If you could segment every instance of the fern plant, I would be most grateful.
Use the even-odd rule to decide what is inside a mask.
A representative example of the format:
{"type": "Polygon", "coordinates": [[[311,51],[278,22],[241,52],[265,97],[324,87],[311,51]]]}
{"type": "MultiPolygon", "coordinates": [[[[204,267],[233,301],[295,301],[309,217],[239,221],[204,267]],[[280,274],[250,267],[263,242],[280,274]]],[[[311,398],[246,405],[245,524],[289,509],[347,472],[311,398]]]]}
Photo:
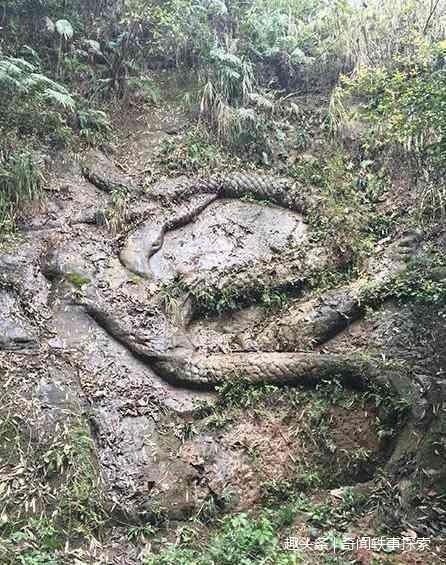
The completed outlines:
{"type": "Polygon", "coordinates": [[[54,27],[55,27],[55,31],[59,34],[59,36],[65,40],[68,40],[72,38],[74,34],[74,32],[73,28],[71,24],[68,20],[64,19],[61,19],[56,21],[54,27]]]}
{"type": "Polygon", "coordinates": [[[38,66],[21,58],[0,56],[0,129],[3,139],[8,131],[15,131],[19,138],[26,136],[34,136],[54,145],[65,146],[71,140],[73,132],[69,124],[70,116],[76,108],[76,100],[65,87],[41,72],[38,66]]]}
{"type": "Polygon", "coordinates": [[[0,57],[0,99],[6,106],[11,100],[11,95],[24,95],[35,100],[37,102],[43,102],[50,105],[53,104],[72,111],[75,107],[75,101],[72,95],[68,92],[66,88],[38,71],[38,68],[33,64],[21,58],[9,57],[0,57]]]}
{"type": "Polygon", "coordinates": [[[109,138],[111,131],[111,125],[108,117],[106,113],[98,110],[85,109],[78,112],[79,126],[79,131],[80,137],[90,145],[98,145],[104,142],[109,138]]]}

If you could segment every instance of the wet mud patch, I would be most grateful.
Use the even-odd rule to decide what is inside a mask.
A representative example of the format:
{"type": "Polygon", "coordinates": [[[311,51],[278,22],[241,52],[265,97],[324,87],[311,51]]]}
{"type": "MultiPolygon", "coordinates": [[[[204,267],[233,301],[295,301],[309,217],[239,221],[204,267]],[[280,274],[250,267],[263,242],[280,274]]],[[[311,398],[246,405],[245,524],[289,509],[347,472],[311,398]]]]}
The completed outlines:
{"type": "Polygon", "coordinates": [[[338,487],[369,480],[383,457],[383,446],[376,423],[376,411],[373,404],[359,394],[348,391],[331,396],[313,391],[267,387],[263,390],[245,391],[236,387],[235,392],[225,391],[231,396],[225,398],[222,405],[217,404],[210,415],[201,420],[195,420],[189,429],[191,435],[182,445],[178,453],[180,459],[198,470],[211,495],[221,507],[233,511],[242,511],[265,504],[277,504],[296,494],[324,486],[338,487]]]}

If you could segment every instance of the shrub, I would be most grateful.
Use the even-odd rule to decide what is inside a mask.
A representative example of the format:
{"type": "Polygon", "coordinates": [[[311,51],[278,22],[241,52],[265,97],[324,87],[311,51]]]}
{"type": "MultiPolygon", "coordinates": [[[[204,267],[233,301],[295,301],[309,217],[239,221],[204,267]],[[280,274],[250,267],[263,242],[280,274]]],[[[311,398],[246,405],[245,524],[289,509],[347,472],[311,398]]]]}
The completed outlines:
{"type": "Polygon", "coordinates": [[[31,202],[40,198],[42,193],[42,175],[38,166],[27,153],[12,153],[3,159],[0,163],[0,233],[13,227],[15,222],[16,214],[24,204],[31,202]]]}
{"type": "Polygon", "coordinates": [[[109,138],[111,131],[111,125],[108,116],[103,112],[98,110],[86,109],[78,112],[79,126],[79,132],[81,139],[92,145],[97,145],[103,143],[109,138]]]}
{"type": "Polygon", "coordinates": [[[369,128],[363,140],[368,150],[387,150],[388,154],[393,148],[402,151],[412,164],[412,169],[416,178],[421,181],[421,197],[422,207],[432,215],[446,217],[445,171],[446,150],[446,76],[444,71],[446,62],[446,46],[442,44],[431,46],[423,43],[416,60],[410,59],[400,60],[395,67],[361,68],[354,78],[342,78],[342,91],[336,93],[338,104],[340,92],[344,107],[341,113],[347,117],[349,113],[345,108],[350,97],[360,102],[357,112],[362,120],[366,120],[369,128]]]}
{"type": "Polygon", "coordinates": [[[21,58],[5,57],[0,57],[0,117],[3,129],[16,129],[20,135],[36,135],[58,145],[64,145],[70,140],[72,132],[68,125],[67,117],[75,110],[75,100],[66,88],[40,72],[38,67],[21,58]]]}
{"type": "Polygon", "coordinates": [[[192,563],[199,565],[214,563],[221,565],[237,565],[241,564],[248,565],[274,563],[284,565],[288,564],[299,563],[299,559],[293,553],[281,550],[276,531],[276,526],[267,514],[263,514],[256,520],[244,513],[234,516],[229,516],[224,519],[222,531],[213,535],[204,551],[199,551],[174,545],[170,545],[158,555],[147,555],[145,565],[159,565],[163,564],[176,565],[187,565],[192,563]]]}
{"type": "Polygon", "coordinates": [[[206,81],[202,91],[200,108],[202,116],[206,118],[211,127],[215,127],[219,139],[228,141],[234,129],[240,126],[240,117],[236,109],[246,103],[253,90],[253,68],[249,61],[235,54],[235,44],[231,44],[227,49],[216,47],[210,52],[208,64],[206,68],[206,81]]]}

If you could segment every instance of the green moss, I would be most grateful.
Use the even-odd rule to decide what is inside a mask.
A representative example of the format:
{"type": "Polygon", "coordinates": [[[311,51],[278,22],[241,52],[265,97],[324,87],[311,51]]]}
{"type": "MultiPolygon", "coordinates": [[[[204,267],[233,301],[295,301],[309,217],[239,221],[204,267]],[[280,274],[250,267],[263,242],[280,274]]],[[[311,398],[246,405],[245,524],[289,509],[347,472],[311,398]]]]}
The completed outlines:
{"type": "Polygon", "coordinates": [[[138,285],[142,284],[143,280],[144,279],[140,276],[136,274],[130,272],[129,277],[130,282],[134,284],[134,285],[138,285]]]}
{"type": "Polygon", "coordinates": [[[66,274],[66,280],[71,284],[77,287],[77,288],[81,288],[86,285],[90,284],[91,280],[90,279],[79,274],[75,272],[71,272],[66,274]]]}

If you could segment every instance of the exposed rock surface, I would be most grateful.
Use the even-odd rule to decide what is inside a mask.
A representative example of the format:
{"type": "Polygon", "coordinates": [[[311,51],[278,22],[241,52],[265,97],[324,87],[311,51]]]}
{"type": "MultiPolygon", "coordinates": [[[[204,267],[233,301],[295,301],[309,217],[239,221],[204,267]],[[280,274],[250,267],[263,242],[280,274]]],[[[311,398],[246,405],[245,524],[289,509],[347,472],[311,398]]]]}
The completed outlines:
{"type": "MultiPolygon", "coordinates": [[[[440,458],[426,439],[428,429],[441,443],[444,421],[434,417],[435,397],[444,399],[444,323],[432,312],[423,314],[429,321],[424,332],[418,331],[416,310],[393,311],[383,304],[379,319],[368,328],[367,348],[347,345],[365,312],[360,290],[371,280],[379,285],[405,270],[409,260],[419,252],[420,233],[405,233],[368,267],[368,277],[318,296],[299,296],[304,289],[309,291],[323,269],[336,269],[336,262],[319,246],[311,243],[305,217],[304,195],[288,181],[246,177],[161,183],[145,194],[105,156],[94,153],[84,167],[63,167],[58,177],[60,185],[28,233],[27,240],[0,255],[0,350],[11,351],[4,365],[6,378],[18,378],[23,363],[32,374],[23,396],[37,401],[38,421],[58,423],[66,411],[85,422],[95,450],[99,475],[103,478],[112,514],[117,518],[137,523],[158,512],[180,520],[200,511],[210,498],[223,507],[227,489],[236,494],[233,508],[242,509],[261,499],[265,474],[256,472],[239,443],[253,447],[256,437],[262,438],[256,446],[262,458],[260,468],[286,480],[288,453],[299,458],[299,446],[290,449],[291,427],[281,417],[273,421],[243,420],[243,413],[230,429],[220,433],[209,431],[198,405],[213,406],[215,386],[243,379],[253,384],[314,385],[333,377],[346,385],[363,389],[378,384],[392,388],[413,406],[407,424],[388,463],[391,468],[409,460],[415,465],[425,457],[436,482],[445,480],[440,458]],[[138,223],[125,237],[117,238],[104,226],[94,224],[96,209],[109,205],[109,193],[124,186],[130,191],[129,209],[138,223]],[[284,310],[269,313],[255,305],[264,293],[286,291],[292,298],[284,310]],[[208,315],[229,304],[235,311],[222,317],[208,315]],[[181,435],[194,421],[197,428],[194,438],[181,435]],[[428,357],[423,351],[429,331],[432,338],[428,357]],[[276,447],[280,456],[273,462],[268,451],[276,447]],[[257,201],[240,200],[246,192],[257,201]],[[417,450],[408,438],[419,437],[417,450]],[[50,213],[51,224],[43,220],[50,213]],[[420,338],[420,348],[412,346],[420,338]],[[258,203],[268,197],[271,203],[258,203]]],[[[338,418],[340,441],[344,422],[338,418]]],[[[374,434],[365,426],[365,437],[374,434]]]]}

